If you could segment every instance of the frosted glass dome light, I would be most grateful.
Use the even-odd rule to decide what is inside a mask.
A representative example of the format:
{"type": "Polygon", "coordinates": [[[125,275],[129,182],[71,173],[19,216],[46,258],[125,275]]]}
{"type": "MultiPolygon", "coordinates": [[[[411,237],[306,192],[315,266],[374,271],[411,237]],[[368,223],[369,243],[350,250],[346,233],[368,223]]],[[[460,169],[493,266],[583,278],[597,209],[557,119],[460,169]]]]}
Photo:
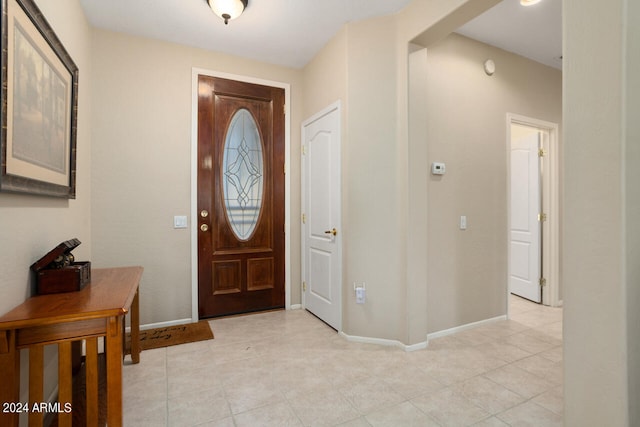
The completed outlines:
{"type": "Polygon", "coordinates": [[[226,26],[229,20],[232,20],[238,17],[242,14],[248,3],[248,0],[208,0],[208,3],[214,13],[224,20],[226,26]]]}

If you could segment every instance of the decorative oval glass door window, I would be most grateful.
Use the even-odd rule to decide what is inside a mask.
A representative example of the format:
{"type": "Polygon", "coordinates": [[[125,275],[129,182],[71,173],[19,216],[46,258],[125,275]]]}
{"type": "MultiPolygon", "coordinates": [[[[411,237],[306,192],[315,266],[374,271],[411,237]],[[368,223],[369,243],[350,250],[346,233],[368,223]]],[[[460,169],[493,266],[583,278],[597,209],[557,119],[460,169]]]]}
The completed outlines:
{"type": "Polygon", "coordinates": [[[246,109],[239,109],[233,116],[226,133],[222,168],[223,193],[227,218],[236,237],[240,240],[245,241],[249,239],[257,226],[263,198],[264,175],[263,149],[258,127],[251,113],[246,109]]]}

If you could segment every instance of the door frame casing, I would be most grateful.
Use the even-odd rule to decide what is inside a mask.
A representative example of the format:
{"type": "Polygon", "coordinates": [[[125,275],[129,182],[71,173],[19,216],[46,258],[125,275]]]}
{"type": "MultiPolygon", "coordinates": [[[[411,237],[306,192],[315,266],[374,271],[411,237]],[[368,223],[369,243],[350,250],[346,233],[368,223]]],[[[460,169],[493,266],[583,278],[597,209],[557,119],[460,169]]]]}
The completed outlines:
{"type": "MultiPolygon", "coordinates": [[[[559,298],[560,283],[559,285],[560,276],[559,272],[560,266],[559,258],[560,254],[560,193],[559,157],[560,153],[559,142],[559,124],[507,112],[506,121],[506,137],[507,153],[511,148],[511,125],[515,124],[538,128],[547,131],[549,135],[548,147],[546,147],[545,166],[541,187],[542,197],[542,205],[547,216],[547,220],[543,222],[541,229],[544,237],[542,241],[543,256],[541,260],[543,267],[543,276],[547,281],[542,291],[542,304],[554,307],[561,306],[563,301],[559,298]]],[[[506,156],[507,166],[507,231],[511,228],[510,191],[510,181],[511,167],[510,156],[506,156]]],[[[509,252],[507,249],[507,278],[510,277],[511,261],[509,252]]],[[[509,316],[509,306],[508,301],[511,291],[507,281],[507,315],[509,316]]],[[[507,246],[509,237],[507,232],[507,246]]]]}
{"type": "MultiPolygon", "coordinates": [[[[340,137],[338,150],[339,166],[339,183],[337,191],[337,195],[339,206],[339,215],[337,227],[340,233],[340,238],[338,242],[337,249],[340,265],[339,316],[337,332],[342,332],[343,320],[343,301],[344,297],[343,274],[343,268],[344,268],[342,255],[343,251],[342,226],[342,104],[341,100],[337,100],[305,120],[301,124],[301,143],[306,145],[306,126],[336,110],[338,115],[340,137]]],[[[308,196],[306,192],[307,169],[304,156],[301,156],[301,204],[303,213],[305,213],[307,198],[308,196]]],[[[306,261],[307,239],[306,231],[303,224],[301,234],[301,247],[302,251],[301,262],[301,274],[302,280],[306,280],[306,272],[307,266],[306,261]]],[[[306,309],[306,293],[303,291],[301,295],[302,308],[306,309]]]]}
{"type": "Polygon", "coordinates": [[[201,68],[192,67],[192,117],[191,140],[191,209],[189,226],[191,231],[191,278],[192,300],[192,322],[197,322],[199,318],[198,309],[198,219],[197,215],[198,207],[198,94],[198,76],[201,75],[232,80],[247,83],[256,84],[284,89],[285,93],[285,226],[285,309],[291,309],[291,235],[291,193],[290,152],[291,143],[290,84],[281,82],[234,74],[201,68]]]}

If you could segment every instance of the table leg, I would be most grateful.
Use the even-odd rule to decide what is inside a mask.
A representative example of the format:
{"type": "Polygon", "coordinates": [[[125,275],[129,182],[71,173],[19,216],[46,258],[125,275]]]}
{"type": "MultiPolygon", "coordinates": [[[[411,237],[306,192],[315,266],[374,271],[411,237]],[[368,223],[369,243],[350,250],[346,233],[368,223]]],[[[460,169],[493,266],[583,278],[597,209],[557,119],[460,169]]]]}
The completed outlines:
{"type": "Polygon", "coordinates": [[[73,403],[78,403],[73,401],[73,389],[72,385],[73,381],[72,370],[72,343],[68,341],[58,343],[58,400],[60,405],[58,415],[58,425],[61,427],[72,427],[72,419],[73,403]]]}
{"type": "MultiPolygon", "coordinates": [[[[2,330],[0,333],[0,372],[3,384],[0,388],[0,404],[19,403],[20,393],[20,352],[16,348],[16,330],[2,330]]],[[[10,411],[7,414],[0,410],[0,426],[18,426],[19,420],[18,413],[10,411]]]]}
{"type": "Polygon", "coordinates": [[[86,357],[85,361],[86,385],[86,397],[85,401],[86,413],[86,422],[87,427],[95,427],[98,425],[99,415],[99,377],[98,354],[98,340],[96,337],[86,338],[86,357]]]}
{"type": "Polygon", "coordinates": [[[132,362],[135,364],[139,363],[140,359],[140,354],[141,350],[140,343],[140,333],[139,335],[140,327],[139,302],[139,290],[136,291],[131,307],[131,354],[132,362]]]}
{"type": "Polygon", "coordinates": [[[122,376],[122,357],[123,353],[122,338],[122,329],[124,315],[107,318],[106,351],[107,401],[107,423],[109,427],[120,427],[123,425],[122,376]]]}

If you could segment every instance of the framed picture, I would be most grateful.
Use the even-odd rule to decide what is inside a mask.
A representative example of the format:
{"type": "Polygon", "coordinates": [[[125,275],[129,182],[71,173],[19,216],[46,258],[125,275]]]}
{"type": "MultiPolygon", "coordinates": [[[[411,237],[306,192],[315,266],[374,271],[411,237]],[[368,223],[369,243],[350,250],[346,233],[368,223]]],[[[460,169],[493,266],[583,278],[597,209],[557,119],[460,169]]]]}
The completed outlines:
{"type": "Polygon", "coordinates": [[[2,123],[0,147],[0,191],[24,193],[74,199],[76,192],[76,148],[77,126],[78,69],[33,0],[0,0],[2,9],[2,123]]]}

